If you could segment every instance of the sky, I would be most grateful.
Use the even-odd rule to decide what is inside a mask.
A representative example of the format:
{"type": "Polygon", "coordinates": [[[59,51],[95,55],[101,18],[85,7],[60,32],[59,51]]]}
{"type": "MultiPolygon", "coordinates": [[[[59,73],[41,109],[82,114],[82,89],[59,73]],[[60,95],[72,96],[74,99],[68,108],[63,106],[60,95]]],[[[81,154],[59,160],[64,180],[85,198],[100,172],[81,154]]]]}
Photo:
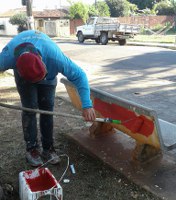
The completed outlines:
{"type": "MultiPolygon", "coordinates": [[[[63,6],[67,6],[69,5],[67,1],[68,0],[33,0],[33,6],[35,6],[35,7],[40,9],[41,8],[59,8],[63,6]]],[[[22,7],[21,2],[21,0],[0,0],[0,12],[2,12],[6,11],[10,9],[18,8],[22,7]]],[[[87,4],[91,4],[95,3],[95,0],[80,0],[84,3],[87,4]]],[[[79,0],[71,0],[74,2],[81,1],[79,0]]]]}

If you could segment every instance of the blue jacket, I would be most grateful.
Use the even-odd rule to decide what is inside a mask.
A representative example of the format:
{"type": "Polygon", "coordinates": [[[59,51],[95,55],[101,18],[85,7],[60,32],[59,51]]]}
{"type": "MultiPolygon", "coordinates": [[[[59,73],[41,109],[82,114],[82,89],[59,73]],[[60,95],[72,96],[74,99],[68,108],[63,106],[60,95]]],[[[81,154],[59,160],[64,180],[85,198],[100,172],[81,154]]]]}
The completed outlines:
{"type": "Polygon", "coordinates": [[[92,102],[90,98],[90,90],[86,74],[85,73],[82,69],[67,57],[66,57],[57,45],[57,44],[52,41],[46,34],[33,30],[27,30],[29,31],[24,31],[19,34],[16,36],[5,46],[0,54],[0,71],[4,71],[10,69],[16,69],[16,65],[14,53],[14,49],[20,44],[26,42],[32,43],[37,49],[40,53],[42,57],[43,62],[44,62],[47,68],[48,73],[45,80],[40,81],[38,84],[46,84],[53,85],[57,84],[57,78],[58,72],[62,74],[70,81],[75,85],[79,93],[83,108],[88,108],[92,107],[92,102]]]}

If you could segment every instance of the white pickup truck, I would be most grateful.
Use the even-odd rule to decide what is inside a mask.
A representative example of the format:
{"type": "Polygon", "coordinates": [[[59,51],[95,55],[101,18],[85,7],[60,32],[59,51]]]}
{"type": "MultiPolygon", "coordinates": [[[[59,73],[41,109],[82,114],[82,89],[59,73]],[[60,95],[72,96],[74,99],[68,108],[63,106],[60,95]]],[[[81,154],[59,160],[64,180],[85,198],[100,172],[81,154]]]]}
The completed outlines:
{"type": "Polygon", "coordinates": [[[120,45],[125,45],[126,43],[126,39],[131,38],[132,38],[137,34],[140,32],[140,25],[138,25],[119,23],[117,20],[117,18],[105,17],[90,17],[86,24],[82,26],[78,26],[76,31],[76,35],[78,39],[79,42],[82,43],[87,39],[91,39],[96,41],[96,43],[102,43],[100,44],[105,45],[107,44],[109,40],[116,41],[118,41],[120,45]]]}

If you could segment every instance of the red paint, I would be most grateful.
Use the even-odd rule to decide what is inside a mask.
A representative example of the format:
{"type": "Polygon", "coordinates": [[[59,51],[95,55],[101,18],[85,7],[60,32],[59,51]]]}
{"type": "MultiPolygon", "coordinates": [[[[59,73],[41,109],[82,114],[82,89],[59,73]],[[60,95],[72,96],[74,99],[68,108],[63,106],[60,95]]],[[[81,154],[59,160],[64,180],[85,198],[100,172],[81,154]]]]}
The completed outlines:
{"type": "Polygon", "coordinates": [[[36,174],[35,170],[30,170],[25,172],[25,176],[26,182],[29,186],[29,187],[33,193],[34,192],[48,190],[57,184],[57,182],[49,170],[44,169],[46,168],[43,168],[39,169],[35,169],[38,170],[39,174],[39,176],[35,176],[35,177],[31,174],[34,173],[36,174]]]}
{"type": "Polygon", "coordinates": [[[124,121],[124,123],[122,122],[123,125],[134,133],[136,133],[140,131],[141,127],[142,127],[144,122],[143,119],[142,119],[139,117],[135,117],[133,120],[125,123],[124,121]]]}
{"type": "Polygon", "coordinates": [[[138,116],[132,111],[118,105],[112,103],[112,104],[102,101],[99,99],[95,98],[94,101],[94,107],[102,116],[106,118],[110,118],[120,120],[122,121],[122,125],[123,125],[127,128],[133,133],[135,134],[136,133],[141,134],[147,137],[151,135],[152,134],[154,129],[154,125],[153,121],[149,120],[149,119],[142,115],[138,116]]]}

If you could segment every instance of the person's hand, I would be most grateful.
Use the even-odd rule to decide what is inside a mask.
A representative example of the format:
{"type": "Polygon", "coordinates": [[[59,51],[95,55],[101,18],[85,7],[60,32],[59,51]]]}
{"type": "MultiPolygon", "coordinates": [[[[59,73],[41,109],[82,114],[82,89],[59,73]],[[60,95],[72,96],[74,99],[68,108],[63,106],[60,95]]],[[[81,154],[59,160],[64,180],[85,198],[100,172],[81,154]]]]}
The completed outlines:
{"type": "Polygon", "coordinates": [[[96,117],[95,110],[92,108],[85,108],[84,110],[83,108],[82,114],[86,122],[87,121],[95,121],[96,117]]]}

